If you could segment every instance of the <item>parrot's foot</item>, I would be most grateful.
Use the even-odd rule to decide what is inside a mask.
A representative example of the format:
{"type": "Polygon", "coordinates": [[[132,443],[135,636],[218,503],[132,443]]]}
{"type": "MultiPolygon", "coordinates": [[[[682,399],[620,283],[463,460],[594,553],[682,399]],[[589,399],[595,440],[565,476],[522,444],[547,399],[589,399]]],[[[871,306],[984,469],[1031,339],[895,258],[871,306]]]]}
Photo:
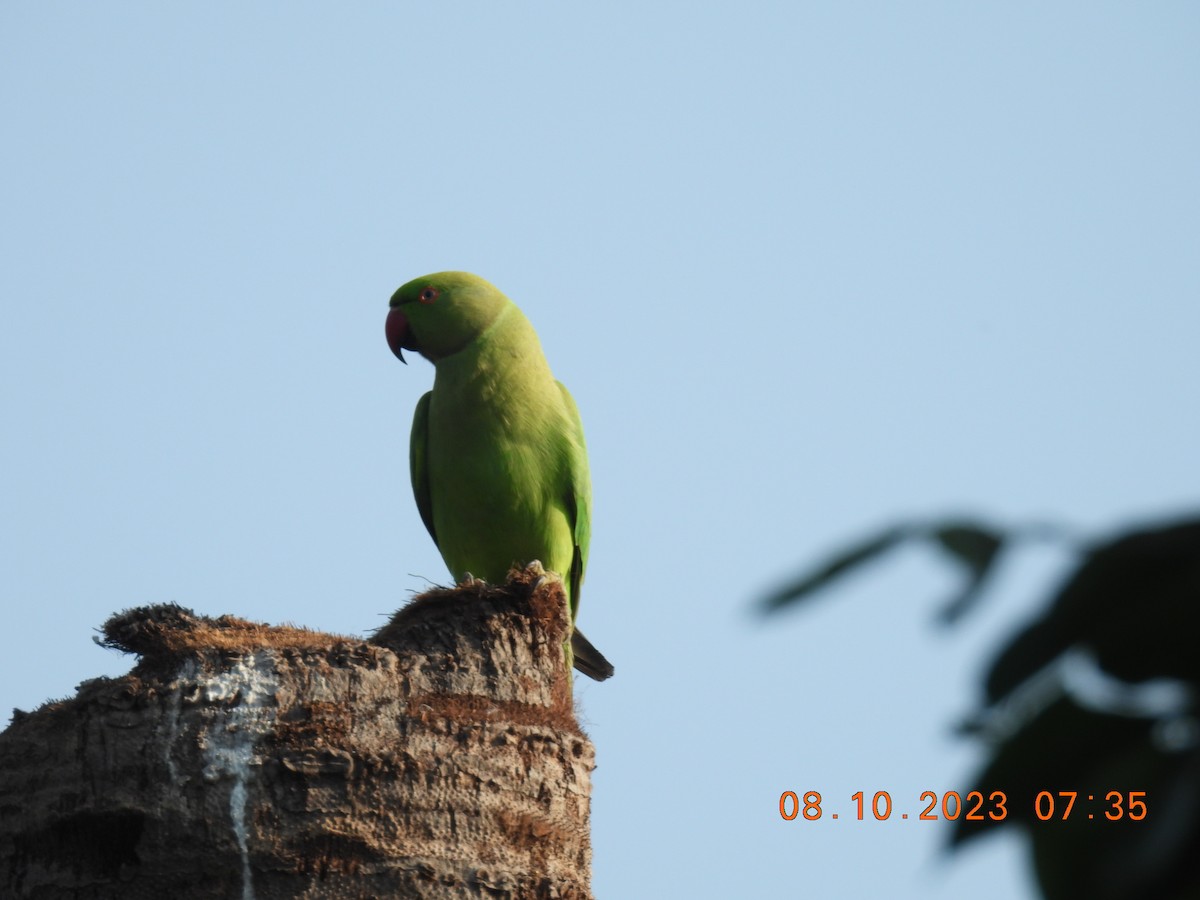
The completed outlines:
{"type": "Polygon", "coordinates": [[[526,572],[536,577],[530,587],[531,592],[537,590],[545,584],[554,581],[562,583],[562,578],[557,573],[545,570],[543,564],[538,560],[533,560],[526,567],[526,572]]]}
{"type": "Polygon", "coordinates": [[[458,583],[458,587],[469,587],[487,584],[483,579],[478,579],[469,572],[465,572],[458,583]]]}

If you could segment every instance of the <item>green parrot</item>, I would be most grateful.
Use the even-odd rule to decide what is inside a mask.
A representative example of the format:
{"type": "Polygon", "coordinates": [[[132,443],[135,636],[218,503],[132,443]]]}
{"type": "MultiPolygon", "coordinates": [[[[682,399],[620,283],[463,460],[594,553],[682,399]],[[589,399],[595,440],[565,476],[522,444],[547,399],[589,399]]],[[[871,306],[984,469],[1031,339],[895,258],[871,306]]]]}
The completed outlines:
{"type": "MultiPolygon", "coordinates": [[[[440,272],[409,281],[392,295],[386,323],[387,344],[403,363],[403,350],[417,351],[435,365],[434,387],[417,403],[411,435],[410,462],[412,484],[420,515],[454,578],[472,575],[493,583],[503,583],[511,567],[536,561],[563,578],[573,622],[577,615],[590,538],[590,478],[580,415],[567,389],[554,379],[532,325],[514,303],[489,282],[466,272],[440,272]]],[[[599,681],[613,675],[613,665],[575,628],[566,653],[576,669],[599,681]]]]}

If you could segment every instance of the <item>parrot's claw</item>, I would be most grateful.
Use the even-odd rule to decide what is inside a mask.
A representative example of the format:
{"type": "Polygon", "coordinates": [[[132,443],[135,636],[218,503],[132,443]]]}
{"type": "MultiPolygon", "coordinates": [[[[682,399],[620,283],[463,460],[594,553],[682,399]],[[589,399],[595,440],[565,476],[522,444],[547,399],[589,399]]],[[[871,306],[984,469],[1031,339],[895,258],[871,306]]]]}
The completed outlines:
{"type": "Polygon", "coordinates": [[[478,579],[469,572],[465,572],[457,585],[463,587],[469,587],[477,585],[481,585],[487,583],[482,579],[478,579]]]}
{"type": "Polygon", "coordinates": [[[561,583],[563,579],[556,573],[545,570],[543,564],[538,560],[533,560],[526,567],[526,572],[532,575],[536,576],[530,587],[531,593],[536,591],[547,583],[554,581],[561,583]]]}

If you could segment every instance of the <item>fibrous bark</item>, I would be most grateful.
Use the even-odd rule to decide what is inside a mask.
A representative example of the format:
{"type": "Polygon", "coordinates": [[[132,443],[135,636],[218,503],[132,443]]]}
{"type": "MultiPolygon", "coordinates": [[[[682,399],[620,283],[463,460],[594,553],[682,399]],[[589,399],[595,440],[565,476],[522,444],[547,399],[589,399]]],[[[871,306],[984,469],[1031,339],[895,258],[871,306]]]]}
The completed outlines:
{"type": "Polygon", "coordinates": [[[141,656],[126,677],[85,682],[75,697],[20,714],[0,737],[0,897],[93,900],[112,898],[464,898],[590,898],[589,800],[594,750],[575,719],[562,647],[569,627],[562,585],[529,568],[501,588],[479,584],[430,592],[415,599],[368,641],[223,617],[214,621],[173,605],[130,610],[106,622],[104,643],[141,656]]]}

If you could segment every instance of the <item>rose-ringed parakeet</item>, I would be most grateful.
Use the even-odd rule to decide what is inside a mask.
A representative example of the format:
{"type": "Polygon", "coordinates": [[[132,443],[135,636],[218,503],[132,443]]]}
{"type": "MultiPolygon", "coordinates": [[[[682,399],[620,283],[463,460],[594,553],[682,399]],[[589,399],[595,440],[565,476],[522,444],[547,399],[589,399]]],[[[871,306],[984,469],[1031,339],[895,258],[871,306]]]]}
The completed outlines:
{"type": "MultiPolygon", "coordinates": [[[[435,365],[435,385],[417,404],[411,435],[410,464],[413,489],[420,515],[455,579],[469,574],[489,582],[502,583],[511,567],[537,561],[563,578],[573,619],[577,614],[590,537],[590,478],[580,416],[571,395],[552,375],[533,327],[517,306],[488,281],[464,272],[441,272],[407,282],[392,295],[385,329],[389,347],[404,362],[403,350],[417,351],[435,365]]],[[[574,666],[594,679],[604,680],[614,669],[576,628],[569,643],[574,666]]]]}

